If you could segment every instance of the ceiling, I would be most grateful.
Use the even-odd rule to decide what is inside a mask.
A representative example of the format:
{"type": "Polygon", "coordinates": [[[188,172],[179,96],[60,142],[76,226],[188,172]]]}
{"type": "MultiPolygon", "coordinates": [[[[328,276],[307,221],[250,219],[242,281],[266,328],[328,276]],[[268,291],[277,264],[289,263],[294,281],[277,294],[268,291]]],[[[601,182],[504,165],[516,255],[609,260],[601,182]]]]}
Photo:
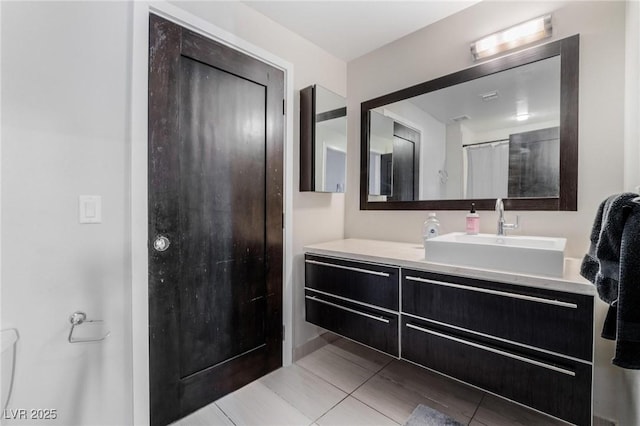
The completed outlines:
{"type": "Polygon", "coordinates": [[[244,1],[243,3],[256,10],[339,58],[347,62],[374,50],[468,7],[480,0],[466,0],[370,1],[308,1],[304,0],[290,1],[278,1],[244,1]]]}
{"type": "Polygon", "coordinates": [[[466,128],[476,133],[487,132],[497,129],[503,129],[539,123],[560,122],[560,93],[561,89],[560,74],[560,57],[556,56],[547,59],[524,65],[419,96],[408,100],[441,122],[447,124],[454,122],[454,118],[465,117],[464,124],[466,128]],[[529,119],[521,122],[516,121],[516,114],[529,114],[529,119]],[[483,100],[483,95],[495,94],[495,99],[483,100]]]}

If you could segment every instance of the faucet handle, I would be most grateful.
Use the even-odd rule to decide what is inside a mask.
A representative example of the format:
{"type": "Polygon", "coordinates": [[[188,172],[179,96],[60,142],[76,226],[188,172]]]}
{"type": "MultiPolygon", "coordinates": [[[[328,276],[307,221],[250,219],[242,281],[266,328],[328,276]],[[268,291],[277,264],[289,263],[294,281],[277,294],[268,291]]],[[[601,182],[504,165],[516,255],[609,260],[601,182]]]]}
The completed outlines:
{"type": "Polygon", "coordinates": [[[516,215],[516,219],[515,223],[504,223],[503,226],[505,229],[509,229],[514,230],[519,228],[519,215],[516,215]]]}

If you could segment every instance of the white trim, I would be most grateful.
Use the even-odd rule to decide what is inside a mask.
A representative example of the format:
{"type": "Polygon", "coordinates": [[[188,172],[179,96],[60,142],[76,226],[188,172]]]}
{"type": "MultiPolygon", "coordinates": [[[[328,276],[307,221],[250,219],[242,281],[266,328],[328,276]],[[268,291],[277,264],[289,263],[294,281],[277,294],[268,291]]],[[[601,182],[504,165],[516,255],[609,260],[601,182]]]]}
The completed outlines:
{"type": "Polygon", "coordinates": [[[258,59],[284,71],[286,100],[284,167],[284,209],[285,213],[283,291],[283,322],[286,334],[283,344],[283,365],[288,365],[292,363],[293,341],[292,311],[293,267],[292,235],[293,187],[293,136],[294,102],[293,65],[277,56],[169,3],[159,2],[135,1],[133,5],[133,17],[132,22],[133,44],[131,54],[131,136],[130,191],[131,219],[132,308],[133,388],[133,425],[146,425],[150,424],[149,401],[148,290],[147,225],[148,210],[147,199],[147,129],[148,17],[151,12],[258,59]]]}

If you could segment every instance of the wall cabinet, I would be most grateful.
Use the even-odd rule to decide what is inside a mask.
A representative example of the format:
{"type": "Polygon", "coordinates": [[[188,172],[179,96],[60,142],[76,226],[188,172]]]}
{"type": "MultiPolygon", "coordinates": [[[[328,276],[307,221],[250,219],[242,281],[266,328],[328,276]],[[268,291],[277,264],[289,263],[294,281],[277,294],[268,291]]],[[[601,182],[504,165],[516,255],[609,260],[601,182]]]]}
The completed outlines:
{"type": "Polygon", "coordinates": [[[593,333],[594,297],[588,295],[457,276],[383,264],[368,263],[311,254],[305,256],[305,301],[307,321],[376,349],[410,361],[577,425],[591,425],[592,411],[593,333]]]}

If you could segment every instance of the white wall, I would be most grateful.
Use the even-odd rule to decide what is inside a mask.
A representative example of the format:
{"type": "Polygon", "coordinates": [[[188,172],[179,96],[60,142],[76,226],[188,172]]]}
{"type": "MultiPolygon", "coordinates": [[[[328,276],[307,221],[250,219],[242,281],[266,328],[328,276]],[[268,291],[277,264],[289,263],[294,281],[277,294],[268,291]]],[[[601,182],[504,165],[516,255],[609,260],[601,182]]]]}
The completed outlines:
{"type": "Polygon", "coordinates": [[[32,408],[57,409],[57,420],[11,421],[5,424],[120,425],[130,423],[132,418],[130,293],[128,234],[128,146],[130,17],[131,5],[124,3],[68,3],[2,2],[2,246],[2,328],[14,327],[19,330],[14,391],[10,408],[32,408]],[[68,344],[69,315],[77,310],[85,311],[90,318],[105,320],[112,334],[101,344],[68,344]],[[78,198],[80,194],[102,196],[103,224],[78,225],[78,198]]]}
{"type": "Polygon", "coordinates": [[[462,146],[468,143],[470,133],[462,123],[451,123],[446,126],[445,151],[446,149],[445,165],[444,169],[447,174],[447,178],[445,182],[441,182],[443,199],[458,199],[462,198],[465,190],[464,184],[465,184],[464,176],[465,170],[462,146]]]}
{"type": "MultiPolygon", "coordinates": [[[[131,2],[1,2],[2,70],[2,328],[15,327],[20,331],[15,388],[10,408],[57,408],[59,418],[46,424],[75,425],[123,425],[132,423],[131,287],[129,197],[131,63],[133,7],[131,2]],[[102,344],[82,345],[67,343],[68,316],[76,310],[85,310],[90,317],[107,320],[112,335],[102,344]],[[103,223],[98,225],[78,225],[77,198],[80,194],[103,195],[103,223]]],[[[293,64],[296,90],[315,83],[346,96],[346,64],[239,2],[180,2],[176,5],[293,64]]],[[[303,193],[297,191],[299,176],[299,109],[296,91],[294,113],[294,178],[293,219],[295,347],[318,335],[318,329],[303,322],[303,280],[302,247],[306,244],[342,238],[344,226],[344,195],[303,193]]]]}
{"type": "MultiPolygon", "coordinates": [[[[554,40],[580,33],[579,161],[578,212],[521,212],[522,234],[562,236],[568,238],[567,255],[580,258],[588,248],[588,238],[597,206],[606,196],[623,190],[625,39],[625,2],[504,2],[484,1],[353,61],[348,64],[348,107],[353,110],[363,101],[474,65],[469,52],[469,43],[495,31],[548,12],[553,12],[554,40]],[[402,64],[402,74],[392,64],[402,64]]],[[[359,210],[359,159],[360,133],[357,119],[349,122],[348,176],[345,221],[345,236],[350,237],[415,242],[419,242],[421,225],[427,212],[414,211],[392,212],[359,210]]],[[[615,369],[609,364],[613,351],[613,344],[596,337],[595,413],[607,418],[617,418],[616,405],[620,369],[615,369]]],[[[437,214],[446,233],[464,229],[466,211],[451,211],[437,214]]],[[[481,217],[481,232],[495,232],[495,212],[479,212],[481,217]]],[[[603,306],[599,303],[597,324],[602,324],[603,306]]],[[[507,219],[512,218],[512,213],[507,212],[507,219]]]]}
{"type": "Polygon", "coordinates": [[[640,184],[640,129],[640,123],[637,119],[640,115],[640,1],[631,0],[626,2],[626,38],[625,51],[626,55],[625,80],[626,85],[625,96],[625,189],[629,191],[636,191],[640,184]]]}

